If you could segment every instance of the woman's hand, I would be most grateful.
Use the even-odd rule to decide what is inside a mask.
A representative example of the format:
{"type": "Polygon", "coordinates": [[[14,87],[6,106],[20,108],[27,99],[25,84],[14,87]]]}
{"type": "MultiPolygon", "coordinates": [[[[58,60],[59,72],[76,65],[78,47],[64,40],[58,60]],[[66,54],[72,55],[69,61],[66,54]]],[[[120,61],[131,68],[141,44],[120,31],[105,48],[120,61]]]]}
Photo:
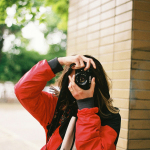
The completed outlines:
{"type": "Polygon", "coordinates": [[[89,90],[84,90],[79,87],[75,82],[75,75],[73,75],[72,79],[70,75],[69,77],[69,81],[70,81],[68,88],[70,91],[73,97],[77,100],[83,99],[91,97],[93,97],[95,85],[95,79],[93,76],[92,80],[91,85],[89,90]]]}
{"type": "Polygon", "coordinates": [[[91,63],[93,65],[93,69],[94,67],[96,70],[96,66],[94,62],[91,58],[88,58],[82,55],[76,55],[74,56],[60,57],[58,59],[59,63],[62,65],[70,66],[73,62],[74,63],[76,64],[71,68],[74,69],[79,69],[85,67],[84,69],[85,71],[90,68],[91,63]],[[86,64],[86,68],[84,62],[88,63],[86,64]]]}

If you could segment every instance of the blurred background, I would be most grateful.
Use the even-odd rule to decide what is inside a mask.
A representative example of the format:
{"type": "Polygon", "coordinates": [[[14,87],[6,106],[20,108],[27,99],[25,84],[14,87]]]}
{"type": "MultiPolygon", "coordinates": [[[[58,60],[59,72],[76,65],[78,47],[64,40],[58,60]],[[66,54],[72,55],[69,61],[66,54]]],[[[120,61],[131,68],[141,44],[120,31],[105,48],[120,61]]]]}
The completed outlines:
{"type": "MultiPolygon", "coordinates": [[[[121,128],[116,150],[150,150],[150,0],[42,0],[11,0],[13,1],[0,0],[0,103],[0,149],[6,150],[21,149],[21,150],[40,149],[45,143],[45,135],[44,131],[40,125],[19,103],[14,94],[13,88],[15,83],[34,65],[40,60],[45,59],[49,60],[53,58],[63,56],[75,54],[85,54],[92,55],[100,61],[111,80],[112,84],[110,94],[114,101],[113,104],[120,109],[121,119],[121,128]]],[[[48,87],[51,83],[55,85],[55,81],[59,74],[55,78],[48,82],[44,90],[48,91],[48,87]]]]}
{"type": "MultiPolygon", "coordinates": [[[[66,55],[67,29],[68,14],[68,10],[69,0],[13,0],[9,1],[5,0],[0,0],[0,119],[0,149],[7,150],[27,150],[40,149],[46,143],[45,132],[39,123],[21,106],[16,97],[14,93],[14,86],[17,81],[34,65],[39,61],[45,59],[50,60],[56,57],[61,57],[66,55]]],[[[54,83],[58,75],[46,84],[48,85],[44,90],[48,91],[48,86],[54,83]]]]}

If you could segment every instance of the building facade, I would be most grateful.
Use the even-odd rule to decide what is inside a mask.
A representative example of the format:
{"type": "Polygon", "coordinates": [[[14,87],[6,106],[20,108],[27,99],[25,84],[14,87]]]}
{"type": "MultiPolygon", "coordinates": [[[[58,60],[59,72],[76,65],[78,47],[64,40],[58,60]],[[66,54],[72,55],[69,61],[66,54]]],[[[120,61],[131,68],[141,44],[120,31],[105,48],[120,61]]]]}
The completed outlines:
{"type": "Polygon", "coordinates": [[[119,107],[121,116],[122,118],[120,135],[117,146],[117,150],[146,150],[150,149],[150,0],[69,0],[68,38],[67,36],[67,55],[78,54],[88,54],[97,58],[102,64],[109,77],[111,78],[112,83],[112,87],[110,92],[111,96],[114,100],[114,106],[119,107]]]}

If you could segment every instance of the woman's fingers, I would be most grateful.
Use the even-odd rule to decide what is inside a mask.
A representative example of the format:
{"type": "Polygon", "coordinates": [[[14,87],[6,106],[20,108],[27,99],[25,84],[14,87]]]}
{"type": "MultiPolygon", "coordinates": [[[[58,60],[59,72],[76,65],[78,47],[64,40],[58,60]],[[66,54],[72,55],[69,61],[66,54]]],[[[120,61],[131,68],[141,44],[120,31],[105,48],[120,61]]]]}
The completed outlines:
{"type": "Polygon", "coordinates": [[[85,65],[83,59],[80,59],[80,62],[81,68],[85,67],[85,65]]]}
{"type": "Polygon", "coordinates": [[[70,79],[72,89],[75,91],[83,90],[81,88],[76,85],[75,80],[75,75],[73,75],[72,79],[70,75],[69,77],[69,81],[70,79]]]}
{"type": "Polygon", "coordinates": [[[86,63],[86,67],[84,68],[84,72],[85,71],[90,68],[91,62],[90,64],[90,60],[89,59],[86,63]]]}
{"type": "Polygon", "coordinates": [[[92,80],[90,88],[91,91],[94,92],[95,86],[95,77],[93,77],[92,80]]]}
{"type": "Polygon", "coordinates": [[[72,94],[73,91],[72,82],[71,83],[71,78],[72,77],[68,76],[69,78],[70,83],[69,83],[68,88],[72,94]]]}
{"type": "Polygon", "coordinates": [[[91,63],[93,67],[95,70],[96,68],[96,66],[94,61],[93,60],[93,59],[85,57],[86,56],[82,56],[83,61],[85,61],[87,63],[85,69],[84,68],[85,71],[90,68],[91,63]]]}

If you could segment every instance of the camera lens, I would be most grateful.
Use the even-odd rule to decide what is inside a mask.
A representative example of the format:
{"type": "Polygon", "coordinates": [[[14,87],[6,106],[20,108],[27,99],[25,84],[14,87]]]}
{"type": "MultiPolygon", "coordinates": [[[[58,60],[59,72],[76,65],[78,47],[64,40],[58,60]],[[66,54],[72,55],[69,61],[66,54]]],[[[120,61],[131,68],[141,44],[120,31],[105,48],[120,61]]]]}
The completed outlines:
{"type": "Polygon", "coordinates": [[[79,82],[83,83],[84,81],[85,83],[85,79],[86,80],[84,75],[81,75],[79,79],[79,82]]]}
{"type": "Polygon", "coordinates": [[[86,74],[80,74],[79,78],[78,79],[79,82],[77,82],[81,85],[85,85],[87,83],[86,74]]]}

